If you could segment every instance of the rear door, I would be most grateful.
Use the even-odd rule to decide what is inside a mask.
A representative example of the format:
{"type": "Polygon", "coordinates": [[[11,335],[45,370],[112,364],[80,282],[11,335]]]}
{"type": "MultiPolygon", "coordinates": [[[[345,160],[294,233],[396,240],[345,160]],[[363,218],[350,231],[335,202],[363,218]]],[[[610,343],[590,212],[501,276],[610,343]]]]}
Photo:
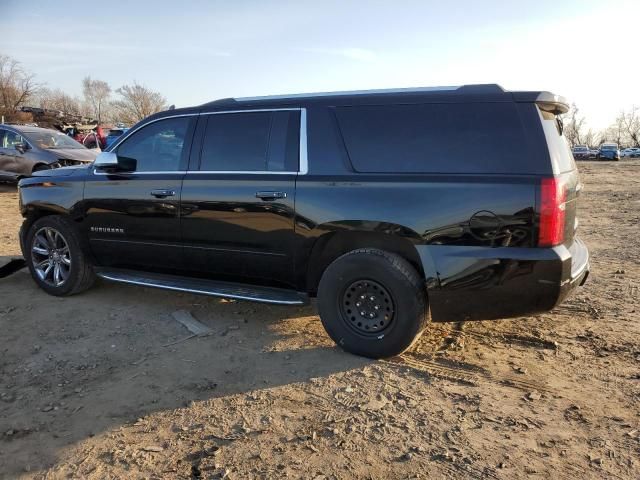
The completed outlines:
{"type": "Polygon", "coordinates": [[[177,270],[182,267],[182,247],[180,233],[180,194],[184,177],[197,116],[177,116],[154,121],[137,130],[113,150],[118,156],[136,160],[136,170],[129,173],[109,174],[95,171],[88,178],[85,185],[83,225],[93,253],[100,265],[134,269],[177,270]]]}
{"type": "Polygon", "coordinates": [[[299,168],[301,110],[297,109],[267,110],[202,114],[197,136],[201,138],[200,155],[192,156],[192,162],[184,181],[182,195],[182,234],[184,242],[185,265],[191,271],[206,277],[214,276],[266,283],[289,283],[293,281],[293,262],[295,183],[299,168]]]}

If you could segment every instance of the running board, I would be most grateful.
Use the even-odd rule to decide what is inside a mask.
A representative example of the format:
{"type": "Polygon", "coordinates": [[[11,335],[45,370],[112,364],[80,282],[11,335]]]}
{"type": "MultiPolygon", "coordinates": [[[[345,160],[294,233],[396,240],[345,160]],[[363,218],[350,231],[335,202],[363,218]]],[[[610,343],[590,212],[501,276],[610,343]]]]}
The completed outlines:
{"type": "Polygon", "coordinates": [[[309,302],[306,294],[285,289],[250,285],[237,283],[162,274],[119,269],[100,269],[95,272],[100,277],[109,281],[197,294],[242,300],[253,301],[272,304],[293,305],[303,305],[309,302]]]}

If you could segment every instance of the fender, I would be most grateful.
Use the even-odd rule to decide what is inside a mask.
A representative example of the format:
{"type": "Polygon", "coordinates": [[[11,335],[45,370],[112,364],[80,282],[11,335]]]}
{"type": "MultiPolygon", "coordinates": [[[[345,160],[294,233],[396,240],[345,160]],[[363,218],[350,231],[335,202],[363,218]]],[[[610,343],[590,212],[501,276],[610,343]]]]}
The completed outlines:
{"type": "MultiPolygon", "coordinates": [[[[423,275],[428,289],[439,288],[439,281],[434,261],[429,250],[429,245],[421,245],[422,239],[417,232],[405,226],[391,222],[364,220],[341,220],[320,224],[309,230],[297,228],[297,232],[303,236],[302,244],[296,256],[296,270],[299,282],[303,285],[312,285],[319,280],[321,272],[313,270],[317,268],[324,269],[326,263],[349,250],[366,246],[388,250],[399,254],[411,262],[423,275]]],[[[301,226],[297,221],[297,227],[301,226]]]]}

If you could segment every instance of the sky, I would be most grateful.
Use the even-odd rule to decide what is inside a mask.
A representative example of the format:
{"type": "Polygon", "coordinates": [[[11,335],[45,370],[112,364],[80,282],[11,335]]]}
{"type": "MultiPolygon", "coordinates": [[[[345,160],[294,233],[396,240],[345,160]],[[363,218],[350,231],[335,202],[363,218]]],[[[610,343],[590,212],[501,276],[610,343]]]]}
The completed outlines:
{"type": "Polygon", "coordinates": [[[598,130],[611,124],[621,109],[640,104],[640,0],[418,1],[351,1],[347,0],[289,1],[176,1],[82,2],[72,1],[0,0],[0,52],[19,60],[44,85],[80,95],[82,78],[88,75],[108,82],[114,88],[135,81],[160,92],[177,107],[201,104],[219,98],[307,92],[496,83],[509,90],[550,90],[575,102],[591,127],[598,130]]]}

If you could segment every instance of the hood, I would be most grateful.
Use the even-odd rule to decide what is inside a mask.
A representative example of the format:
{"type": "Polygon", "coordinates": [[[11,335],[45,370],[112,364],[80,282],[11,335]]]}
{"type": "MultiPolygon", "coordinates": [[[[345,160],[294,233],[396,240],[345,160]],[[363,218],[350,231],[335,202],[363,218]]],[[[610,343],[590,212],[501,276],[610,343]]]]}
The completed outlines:
{"type": "Polygon", "coordinates": [[[96,150],[94,150],[83,148],[58,148],[46,150],[51,154],[56,156],[59,159],[64,159],[80,161],[87,162],[92,162],[100,152],[96,150]]]}
{"type": "Polygon", "coordinates": [[[32,173],[31,177],[62,177],[69,176],[81,170],[87,170],[89,167],[89,165],[76,165],[78,166],[73,166],[57,168],[41,170],[32,173]]]}

